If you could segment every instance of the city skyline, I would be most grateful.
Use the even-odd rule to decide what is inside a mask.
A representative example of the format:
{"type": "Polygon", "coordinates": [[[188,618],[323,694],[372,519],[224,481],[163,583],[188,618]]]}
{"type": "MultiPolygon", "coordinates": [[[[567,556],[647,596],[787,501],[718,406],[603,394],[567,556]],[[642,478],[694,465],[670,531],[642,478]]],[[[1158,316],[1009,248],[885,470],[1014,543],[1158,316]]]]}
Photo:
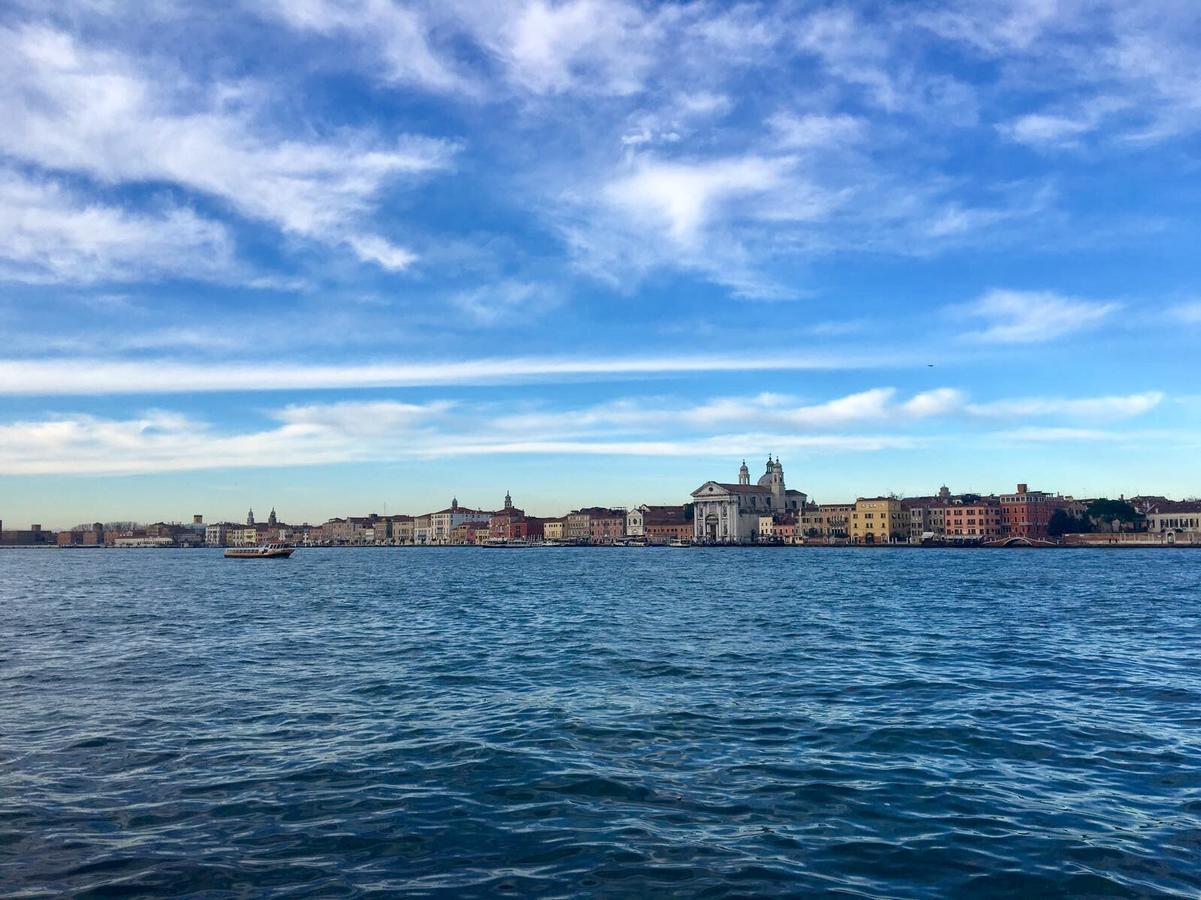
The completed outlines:
{"type": "MultiPolygon", "coordinates": [[[[398,503],[387,501],[374,505],[341,505],[314,515],[296,513],[304,504],[278,512],[275,502],[258,505],[259,513],[256,520],[261,525],[269,516],[292,525],[308,524],[317,525],[330,520],[360,517],[418,517],[453,506],[490,513],[517,505],[529,516],[550,519],[564,516],[568,511],[591,508],[634,509],[646,504],[653,506],[678,506],[691,502],[686,499],[696,485],[676,494],[661,483],[657,488],[661,494],[616,501],[589,494],[587,487],[579,488],[581,500],[564,506],[551,503],[527,502],[529,498],[505,490],[502,500],[497,500],[494,489],[482,496],[438,495],[438,487],[430,487],[418,496],[429,498],[424,502],[411,497],[398,503]]],[[[150,507],[147,514],[135,515],[132,507],[114,510],[110,508],[92,509],[90,515],[82,513],[75,520],[56,520],[43,514],[46,510],[33,510],[24,520],[18,517],[0,518],[6,528],[20,530],[32,523],[49,531],[65,530],[94,523],[117,522],[181,524],[198,518],[208,525],[250,523],[257,507],[253,504],[240,512],[205,513],[203,501],[189,513],[164,514],[163,509],[150,507]]],[[[947,484],[925,490],[909,491],[880,491],[860,490],[840,495],[815,495],[805,492],[807,506],[830,506],[877,498],[893,498],[905,501],[939,496],[995,498],[1013,490],[1013,486],[973,484],[965,488],[952,490],[947,484]]],[[[1055,498],[1073,501],[1166,496],[1140,491],[1124,491],[1112,494],[1082,494],[1064,490],[1057,486],[1035,485],[1030,490],[1055,498]]],[[[1194,495],[1167,496],[1170,502],[1191,507],[1201,503],[1201,499],[1194,495]]],[[[717,470],[701,481],[731,482],[730,471],[717,470]]],[[[1024,492],[1029,486],[1023,482],[1016,482],[1018,489],[1024,492]]]]}
{"type": "Polygon", "coordinates": [[[1018,482],[1077,496],[1200,494],[1201,390],[1193,377],[1201,328],[1196,192],[1201,83],[1191,63],[1201,25],[1186,2],[1002,3],[650,4],[604,0],[477,5],[312,0],[221,11],[15,2],[0,14],[0,334],[0,518],[67,528],[94,515],[151,519],[165,509],[215,520],[274,504],[296,520],[484,500],[508,489],[533,510],[675,501],[734,460],[781,454],[796,487],[826,502],[867,494],[1002,490],[1018,482]]]}

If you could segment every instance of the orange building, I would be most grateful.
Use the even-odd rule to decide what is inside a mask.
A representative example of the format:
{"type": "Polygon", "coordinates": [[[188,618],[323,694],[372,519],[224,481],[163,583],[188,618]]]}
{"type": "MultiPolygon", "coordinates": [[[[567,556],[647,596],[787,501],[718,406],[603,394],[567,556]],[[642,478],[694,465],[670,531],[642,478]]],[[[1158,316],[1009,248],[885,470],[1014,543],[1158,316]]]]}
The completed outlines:
{"type": "Polygon", "coordinates": [[[944,530],[945,537],[950,540],[978,540],[999,537],[1005,533],[1002,518],[1002,507],[996,499],[987,498],[946,506],[944,530]]]}

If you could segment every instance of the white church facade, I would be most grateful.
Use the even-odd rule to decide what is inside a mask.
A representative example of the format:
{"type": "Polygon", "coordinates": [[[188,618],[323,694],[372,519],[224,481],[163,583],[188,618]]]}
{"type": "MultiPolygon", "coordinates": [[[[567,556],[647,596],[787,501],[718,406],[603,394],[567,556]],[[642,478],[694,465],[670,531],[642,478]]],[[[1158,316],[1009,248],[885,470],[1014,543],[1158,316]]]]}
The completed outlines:
{"type": "Polygon", "coordinates": [[[782,464],[768,456],[766,472],[752,485],[745,460],[740,468],[737,483],[706,482],[690,494],[694,507],[694,542],[711,544],[734,543],[756,543],[759,539],[760,517],[764,515],[801,517],[807,497],[802,491],[786,489],[782,464]]]}

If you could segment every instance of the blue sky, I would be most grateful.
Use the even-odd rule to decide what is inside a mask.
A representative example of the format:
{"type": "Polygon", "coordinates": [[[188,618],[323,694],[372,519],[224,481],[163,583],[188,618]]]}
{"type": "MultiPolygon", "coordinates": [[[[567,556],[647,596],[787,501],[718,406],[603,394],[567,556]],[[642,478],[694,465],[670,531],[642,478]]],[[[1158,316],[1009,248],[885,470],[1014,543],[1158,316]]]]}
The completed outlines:
{"type": "Polygon", "coordinates": [[[494,506],[508,489],[529,510],[549,515],[583,503],[681,502],[705,478],[733,479],[739,462],[780,454],[789,484],[824,502],[871,494],[1007,489],[1015,482],[1069,494],[1200,493],[1201,385],[1196,376],[1200,335],[1201,10],[1186,0],[1060,0],[646,4],[614,1],[404,4],[387,0],[295,0],[227,5],[9,2],[0,11],[0,505],[5,523],[241,516],[249,504],[295,521],[379,510],[421,512],[450,500],[494,506]]]}

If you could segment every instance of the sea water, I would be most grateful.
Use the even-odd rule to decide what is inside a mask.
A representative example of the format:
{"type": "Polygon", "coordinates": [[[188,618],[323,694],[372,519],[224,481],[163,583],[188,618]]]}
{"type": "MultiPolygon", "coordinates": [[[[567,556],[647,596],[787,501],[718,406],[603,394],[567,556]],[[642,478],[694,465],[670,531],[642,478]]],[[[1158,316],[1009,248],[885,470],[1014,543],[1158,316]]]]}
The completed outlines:
{"type": "Polygon", "coordinates": [[[1201,552],[1127,550],[553,549],[301,549],[289,560],[224,560],[218,550],[0,551],[0,894],[275,896],[750,896],[828,893],[872,897],[1201,895],[1201,552]]]}

